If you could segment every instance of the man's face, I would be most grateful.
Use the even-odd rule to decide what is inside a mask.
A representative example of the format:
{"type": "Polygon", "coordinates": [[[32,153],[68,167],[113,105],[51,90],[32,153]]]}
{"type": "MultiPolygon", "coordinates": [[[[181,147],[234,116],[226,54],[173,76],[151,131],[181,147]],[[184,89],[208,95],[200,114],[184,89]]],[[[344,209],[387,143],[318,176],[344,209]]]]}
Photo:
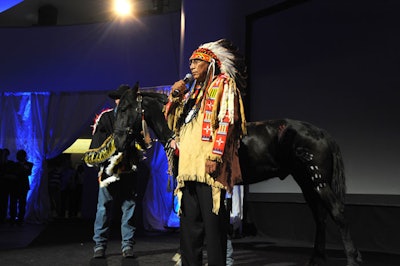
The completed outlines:
{"type": "Polygon", "coordinates": [[[205,81],[207,73],[209,63],[208,62],[197,59],[192,59],[194,60],[190,60],[190,69],[194,78],[195,79],[200,82],[201,82],[205,81]]]}
{"type": "Polygon", "coordinates": [[[117,107],[118,106],[120,101],[119,97],[118,99],[115,99],[115,103],[117,107]]]}

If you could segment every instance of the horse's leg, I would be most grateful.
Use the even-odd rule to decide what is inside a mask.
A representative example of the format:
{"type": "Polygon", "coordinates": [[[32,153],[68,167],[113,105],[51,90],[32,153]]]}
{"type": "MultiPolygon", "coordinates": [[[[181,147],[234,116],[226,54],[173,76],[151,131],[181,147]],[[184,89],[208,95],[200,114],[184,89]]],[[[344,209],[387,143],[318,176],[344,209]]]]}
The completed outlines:
{"type": "Polygon", "coordinates": [[[324,187],[326,188],[318,189],[319,194],[324,202],[327,209],[332,218],[335,223],[339,228],[345,251],[347,259],[347,266],[356,266],[363,261],[362,260],[360,252],[356,249],[351,237],[350,232],[349,226],[345,218],[344,211],[344,204],[338,200],[334,193],[329,187],[324,187]]]}
{"type": "Polygon", "coordinates": [[[326,264],[326,227],[327,211],[324,203],[324,199],[320,197],[318,188],[322,187],[326,187],[326,181],[323,177],[327,176],[325,167],[320,167],[324,165],[325,157],[325,153],[323,147],[318,150],[313,151],[307,148],[301,146],[296,148],[295,155],[298,160],[296,170],[292,175],[302,190],[304,197],[312,212],[316,227],[314,243],[314,248],[312,256],[307,264],[311,266],[322,265],[326,264]]]}
{"type": "Polygon", "coordinates": [[[313,254],[309,260],[306,265],[311,266],[324,265],[326,262],[326,247],[325,249],[326,241],[326,225],[327,213],[319,197],[313,191],[307,190],[303,190],[303,194],[306,201],[312,212],[315,223],[316,228],[315,233],[313,254]]]}

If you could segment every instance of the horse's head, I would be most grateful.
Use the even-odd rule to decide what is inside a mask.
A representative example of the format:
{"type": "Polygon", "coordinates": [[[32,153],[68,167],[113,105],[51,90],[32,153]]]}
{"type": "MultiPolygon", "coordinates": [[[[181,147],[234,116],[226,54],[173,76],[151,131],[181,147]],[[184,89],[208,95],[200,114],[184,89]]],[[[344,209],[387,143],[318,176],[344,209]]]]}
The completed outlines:
{"type": "Polygon", "coordinates": [[[115,123],[114,138],[115,145],[118,151],[124,151],[124,149],[134,141],[138,142],[140,144],[147,144],[143,134],[146,130],[143,126],[144,120],[154,132],[159,141],[164,145],[173,136],[173,132],[169,128],[163,113],[163,106],[167,103],[168,99],[167,95],[155,92],[138,92],[138,85],[135,85],[135,87],[125,92],[122,96],[117,110],[117,114],[115,123]]]}
{"type": "Polygon", "coordinates": [[[138,89],[139,87],[137,83],[134,87],[128,90],[121,96],[120,101],[117,108],[116,119],[114,125],[114,139],[115,145],[118,151],[123,151],[134,139],[137,133],[141,131],[140,126],[140,118],[141,116],[138,99],[138,89]]]}

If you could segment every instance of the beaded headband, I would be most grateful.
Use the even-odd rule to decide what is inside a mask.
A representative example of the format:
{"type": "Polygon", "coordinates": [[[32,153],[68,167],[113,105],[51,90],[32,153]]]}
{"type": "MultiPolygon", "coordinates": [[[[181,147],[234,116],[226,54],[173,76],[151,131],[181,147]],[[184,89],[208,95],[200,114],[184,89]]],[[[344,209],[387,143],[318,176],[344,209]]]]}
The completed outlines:
{"type": "Polygon", "coordinates": [[[199,48],[194,51],[189,59],[190,60],[197,59],[211,63],[213,58],[215,60],[219,68],[220,66],[221,68],[221,63],[217,56],[210,50],[206,48],[199,48]]]}

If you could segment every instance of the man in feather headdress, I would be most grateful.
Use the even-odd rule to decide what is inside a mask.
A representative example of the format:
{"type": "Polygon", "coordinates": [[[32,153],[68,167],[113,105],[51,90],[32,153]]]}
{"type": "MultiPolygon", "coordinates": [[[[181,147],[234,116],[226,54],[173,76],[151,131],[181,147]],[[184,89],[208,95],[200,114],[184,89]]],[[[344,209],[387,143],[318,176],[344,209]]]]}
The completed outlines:
{"type": "Polygon", "coordinates": [[[220,40],[202,45],[191,54],[190,61],[190,69],[194,79],[193,86],[188,90],[183,80],[175,82],[171,89],[172,92],[178,91],[183,93],[171,93],[170,102],[166,106],[166,113],[169,126],[175,130],[176,138],[170,146],[179,149],[179,157],[176,194],[181,203],[180,214],[180,229],[181,237],[180,242],[182,265],[201,265],[203,241],[207,243],[207,256],[209,265],[226,265],[227,233],[229,216],[224,205],[226,191],[231,192],[234,185],[242,181],[238,155],[239,140],[245,132],[245,121],[244,110],[240,90],[245,88],[246,70],[243,57],[239,55],[236,47],[226,40],[220,40]]]}

